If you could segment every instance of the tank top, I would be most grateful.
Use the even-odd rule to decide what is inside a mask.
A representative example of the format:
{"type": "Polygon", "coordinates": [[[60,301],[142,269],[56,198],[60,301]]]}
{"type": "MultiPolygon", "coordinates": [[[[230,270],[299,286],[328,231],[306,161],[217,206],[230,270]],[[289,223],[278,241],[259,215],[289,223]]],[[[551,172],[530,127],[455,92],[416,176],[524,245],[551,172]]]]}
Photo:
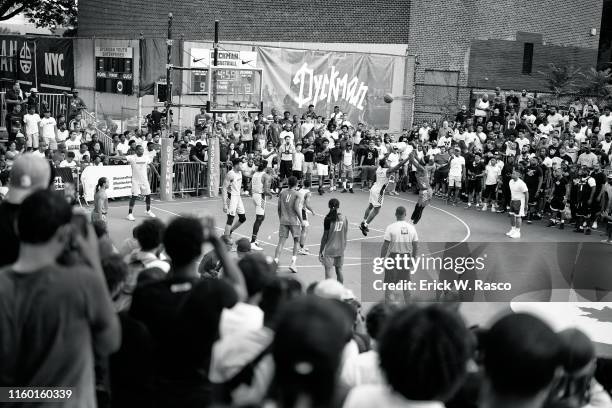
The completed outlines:
{"type": "Polygon", "coordinates": [[[429,172],[426,167],[422,166],[424,167],[421,169],[417,169],[416,173],[416,177],[418,184],[420,190],[426,190],[430,188],[430,181],[429,172]]]}
{"type": "Polygon", "coordinates": [[[234,195],[234,194],[239,196],[242,184],[242,173],[240,172],[235,172],[234,170],[230,170],[228,174],[230,181],[229,185],[229,189],[228,189],[230,194],[234,195]]]}
{"type": "Polygon", "coordinates": [[[252,178],[252,192],[255,193],[259,194],[263,194],[263,176],[264,172],[255,172],[252,178]]]}
{"type": "Polygon", "coordinates": [[[344,151],[343,154],[343,165],[346,166],[351,166],[353,163],[353,152],[351,151],[344,151]]]}
{"type": "Polygon", "coordinates": [[[347,244],[348,224],[347,218],[342,214],[338,214],[339,220],[331,222],[330,228],[328,232],[328,238],[323,251],[323,256],[332,257],[343,256],[347,244]]]}
{"type": "Polygon", "coordinates": [[[387,185],[388,181],[387,168],[379,167],[378,167],[376,171],[376,178],[375,185],[376,187],[381,188],[387,185]]]}
{"type": "Polygon", "coordinates": [[[283,225],[300,225],[300,224],[297,212],[295,210],[295,205],[298,200],[300,200],[300,196],[299,192],[293,189],[291,189],[282,191],[279,200],[281,206],[280,209],[280,224],[283,225]]]}

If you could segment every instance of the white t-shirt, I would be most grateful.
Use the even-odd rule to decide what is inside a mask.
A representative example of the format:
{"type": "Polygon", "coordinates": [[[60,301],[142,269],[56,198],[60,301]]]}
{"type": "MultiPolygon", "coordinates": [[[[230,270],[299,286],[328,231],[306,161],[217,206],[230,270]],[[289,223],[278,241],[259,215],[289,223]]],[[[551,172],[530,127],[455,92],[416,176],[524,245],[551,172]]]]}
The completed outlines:
{"type": "Polygon", "coordinates": [[[526,138],[518,138],[514,141],[518,144],[518,148],[520,152],[524,146],[530,143],[528,139],[526,138]]]}
{"type": "Polygon", "coordinates": [[[292,131],[282,131],[280,134],[280,139],[281,143],[285,144],[285,137],[289,136],[291,145],[292,144],[294,144],[294,135],[292,131]]]}
{"type": "Polygon", "coordinates": [[[78,151],[80,148],[81,142],[79,137],[78,137],[73,140],[69,139],[65,141],[65,145],[67,150],[78,151]]]}
{"type": "Polygon", "coordinates": [[[240,302],[230,309],[224,309],[221,314],[219,326],[219,333],[221,338],[242,333],[246,331],[255,330],[259,329],[263,327],[263,312],[258,306],[254,306],[243,302],[240,302]]]}
{"type": "Polygon", "coordinates": [[[131,165],[132,169],[132,182],[138,184],[148,184],[147,170],[147,166],[151,163],[151,159],[149,155],[144,154],[140,157],[135,155],[126,156],[127,163],[131,165]]]}
{"type": "Polygon", "coordinates": [[[554,129],[552,125],[550,124],[548,124],[544,125],[543,123],[539,125],[538,128],[543,134],[550,135],[550,134],[554,129]]]}
{"type": "Polygon", "coordinates": [[[67,140],[69,136],[69,131],[67,130],[62,131],[58,130],[56,138],[57,140],[57,142],[63,142],[67,140]]]}
{"type": "Polygon", "coordinates": [[[599,117],[600,127],[600,133],[604,135],[607,133],[611,133],[612,131],[612,114],[611,114],[607,116],[603,115],[599,117]]]}
{"type": "Polygon", "coordinates": [[[303,167],[304,159],[304,154],[301,152],[296,152],[293,156],[293,161],[292,170],[295,171],[302,171],[303,167]]]}
{"type": "Polygon", "coordinates": [[[36,113],[32,114],[25,114],[23,120],[26,126],[25,127],[26,135],[31,135],[39,132],[39,124],[41,120],[40,116],[36,113]]]}
{"type": "Polygon", "coordinates": [[[47,118],[42,118],[40,122],[40,125],[42,132],[41,136],[45,138],[46,139],[55,139],[55,130],[56,122],[55,118],[51,117],[47,118]]]}
{"type": "Polygon", "coordinates": [[[64,160],[60,162],[59,167],[62,168],[74,168],[78,165],[77,164],[74,160],[70,162],[66,161],[68,160],[64,160]]]}
{"type": "Polygon", "coordinates": [[[412,243],[418,240],[417,232],[413,224],[405,221],[396,221],[388,226],[385,231],[384,240],[390,242],[388,253],[412,254],[412,243]]]}
{"type": "Polygon", "coordinates": [[[391,152],[388,157],[389,167],[393,167],[399,164],[400,159],[398,154],[394,152],[391,152]]]}
{"type": "Polygon", "coordinates": [[[369,408],[373,407],[390,408],[444,408],[444,403],[435,401],[414,401],[408,400],[400,394],[393,391],[389,386],[382,384],[376,385],[364,385],[353,388],[349,393],[342,408],[369,408]]]}
{"type": "Polygon", "coordinates": [[[119,155],[126,155],[129,150],[129,145],[127,141],[124,143],[120,143],[116,146],[116,150],[119,155]]]}
{"type": "Polygon", "coordinates": [[[380,368],[379,356],[376,350],[371,350],[348,359],[342,367],[341,376],[342,380],[350,387],[369,384],[384,384],[385,381],[380,368]]]}
{"type": "MultiPolygon", "coordinates": [[[[277,155],[278,154],[272,154],[268,157],[264,159],[267,161],[267,167],[270,168],[272,167],[272,163],[275,157],[276,159],[277,155]]],[[[266,157],[269,154],[273,152],[273,150],[262,149],[262,157],[266,157]]]]}
{"type": "MultiPolygon", "coordinates": [[[[477,138],[478,138],[475,132],[466,132],[465,135],[465,142],[467,146],[468,146],[476,142],[477,138]]],[[[486,141],[486,138],[485,139],[486,141]]]]}
{"type": "Polygon", "coordinates": [[[523,180],[519,179],[515,180],[511,179],[509,182],[509,186],[511,194],[511,200],[515,200],[524,201],[525,197],[524,193],[529,191],[527,187],[523,180]]]}
{"type": "Polygon", "coordinates": [[[465,166],[465,158],[462,156],[453,156],[450,162],[449,175],[449,177],[460,177],[463,175],[462,166],[465,166]]]}
{"type": "Polygon", "coordinates": [[[493,185],[497,184],[499,177],[501,174],[501,169],[497,164],[495,165],[490,165],[490,164],[485,167],[485,173],[486,175],[485,180],[485,184],[488,185],[493,185]]]}

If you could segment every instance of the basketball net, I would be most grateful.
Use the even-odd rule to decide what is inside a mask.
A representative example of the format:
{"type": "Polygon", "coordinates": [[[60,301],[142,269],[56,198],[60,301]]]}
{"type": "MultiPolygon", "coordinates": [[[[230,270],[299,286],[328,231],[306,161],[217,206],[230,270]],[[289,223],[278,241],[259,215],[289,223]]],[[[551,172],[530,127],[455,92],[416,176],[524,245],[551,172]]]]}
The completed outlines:
{"type": "Polygon", "coordinates": [[[239,122],[243,122],[246,119],[250,119],[249,112],[247,109],[239,109],[238,111],[237,109],[237,114],[239,121],[239,122]]]}

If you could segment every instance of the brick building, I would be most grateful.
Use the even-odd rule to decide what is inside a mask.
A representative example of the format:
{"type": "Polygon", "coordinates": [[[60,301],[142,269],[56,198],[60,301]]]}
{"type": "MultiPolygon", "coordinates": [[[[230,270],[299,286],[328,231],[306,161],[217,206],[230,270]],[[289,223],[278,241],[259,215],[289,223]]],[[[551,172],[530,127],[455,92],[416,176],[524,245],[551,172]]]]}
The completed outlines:
{"type": "Polygon", "coordinates": [[[371,44],[364,51],[376,51],[376,45],[395,44],[406,53],[417,56],[418,64],[415,73],[415,119],[438,116],[444,104],[455,110],[457,105],[469,102],[471,89],[492,89],[497,86],[506,89],[541,91],[547,89],[538,71],[545,71],[549,63],[589,67],[597,65],[604,0],[570,0],[562,3],[552,0],[500,0],[493,2],[482,0],[403,0],[390,2],[385,0],[362,0],[327,2],[316,0],[308,2],[289,0],[278,2],[255,0],[247,2],[232,0],[213,0],[204,4],[193,0],[172,1],[148,0],[81,0],[79,4],[79,37],[138,38],[141,32],[145,37],[166,37],[167,15],[171,10],[174,16],[174,36],[184,35],[185,40],[211,40],[214,19],[221,20],[221,41],[305,43],[351,43],[359,49],[359,44],[371,44]]]}

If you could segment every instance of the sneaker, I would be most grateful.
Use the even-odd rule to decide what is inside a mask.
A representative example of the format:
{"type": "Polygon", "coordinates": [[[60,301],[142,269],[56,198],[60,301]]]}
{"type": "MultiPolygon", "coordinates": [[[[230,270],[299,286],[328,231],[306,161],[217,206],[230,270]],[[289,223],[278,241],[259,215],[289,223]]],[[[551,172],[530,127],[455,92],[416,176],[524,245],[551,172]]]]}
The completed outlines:
{"type": "Polygon", "coordinates": [[[515,229],[513,226],[506,234],[507,236],[511,236],[515,231],[515,229]]]}
{"type": "Polygon", "coordinates": [[[592,229],[596,229],[598,228],[598,224],[597,221],[594,221],[592,225],[592,229]]]}
{"type": "Polygon", "coordinates": [[[323,189],[321,188],[319,188],[318,191],[319,195],[323,195],[324,193],[323,189]]]}
{"type": "Polygon", "coordinates": [[[340,192],[342,193],[346,193],[349,191],[345,188],[340,192]]]}
{"type": "Polygon", "coordinates": [[[359,227],[361,231],[364,236],[367,236],[368,232],[367,234],[367,228],[363,222],[362,222],[359,227]]]}
{"type": "Polygon", "coordinates": [[[331,186],[330,189],[330,191],[336,191],[337,187],[335,186],[331,186]]]}
{"type": "Polygon", "coordinates": [[[491,207],[491,211],[492,213],[496,213],[497,211],[496,207],[493,205],[491,207]]]}
{"type": "Polygon", "coordinates": [[[591,235],[591,230],[590,228],[586,228],[584,232],[585,235],[591,235]]]}
{"type": "Polygon", "coordinates": [[[520,239],[521,237],[521,235],[520,230],[516,230],[512,233],[514,234],[509,235],[510,238],[516,239],[520,239]]]}
{"type": "Polygon", "coordinates": [[[263,251],[263,248],[259,246],[256,242],[252,242],[251,245],[251,249],[257,251],[263,251]]]}
{"type": "Polygon", "coordinates": [[[134,218],[133,214],[130,213],[126,218],[127,220],[131,221],[135,221],[135,216],[134,218]]]}
{"type": "Polygon", "coordinates": [[[472,203],[468,202],[467,207],[466,208],[470,209],[472,207],[472,203]]]}
{"type": "Polygon", "coordinates": [[[549,222],[547,226],[550,227],[552,227],[556,224],[555,221],[551,220],[549,220],[549,222]]]}
{"type": "Polygon", "coordinates": [[[289,271],[293,273],[297,273],[297,267],[296,263],[292,262],[289,267],[289,271]]]}
{"type": "Polygon", "coordinates": [[[564,229],[565,222],[564,224],[563,222],[559,224],[559,229],[562,230],[564,229]]]}
{"type": "Polygon", "coordinates": [[[298,250],[298,254],[303,255],[309,255],[309,250],[308,252],[307,248],[301,248],[298,250]]]}
{"type": "Polygon", "coordinates": [[[487,211],[487,205],[486,203],[484,204],[483,205],[481,209],[482,212],[487,211]]]}
{"type": "Polygon", "coordinates": [[[156,218],[156,216],[151,210],[147,210],[145,214],[150,217],[152,218],[156,218]]]}
{"type": "Polygon", "coordinates": [[[607,239],[604,239],[600,241],[602,243],[612,245],[612,241],[607,239]]]}
{"type": "Polygon", "coordinates": [[[354,192],[353,188],[349,188],[349,192],[352,194],[354,194],[354,192]]]}
{"type": "Polygon", "coordinates": [[[527,224],[531,224],[534,222],[530,219],[527,219],[526,222],[527,224]]]}

